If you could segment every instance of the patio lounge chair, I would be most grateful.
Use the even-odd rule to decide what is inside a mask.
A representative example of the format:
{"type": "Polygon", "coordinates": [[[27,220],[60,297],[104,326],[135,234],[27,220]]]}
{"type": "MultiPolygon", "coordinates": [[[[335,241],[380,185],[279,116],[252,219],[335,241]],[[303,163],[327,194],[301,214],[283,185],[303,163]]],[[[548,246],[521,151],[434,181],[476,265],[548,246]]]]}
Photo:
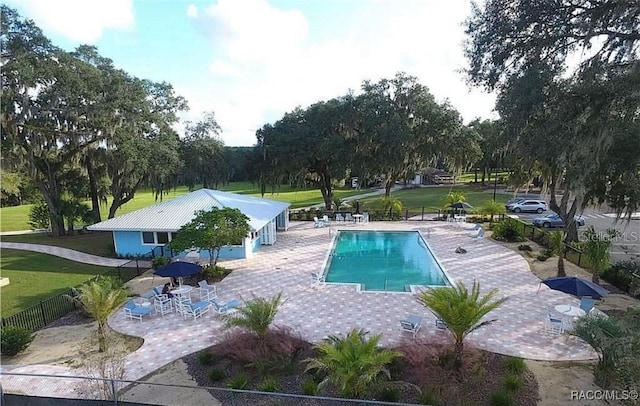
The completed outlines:
{"type": "Polygon", "coordinates": [[[311,272],[310,275],[311,275],[311,279],[312,285],[314,285],[324,283],[324,275],[321,273],[311,272]]]}
{"type": "Polygon", "coordinates": [[[369,221],[369,213],[367,212],[363,212],[362,215],[363,216],[362,219],[362,223],[368,223],[369,221]]]}
{"type": "Polygon", "coordinates": [[[201,300],[211,300],[216,298],[217,297],[216,288],[214,285],[209,285],[206,280],[202,280],[198,282],[199,287],[198,289],[201,300]]]}
{"type": "Polygon", "coordinates": [[[467,231],[476,231],[483,227],[482,226],[481,223],[476,223],[471,227],[465,227],[464,230],[467,231]]]}
{"type": "Polygon", "coordinates": [[[324,227],[324,223],[319,220],[318,217],[315,217],[313,218],[314,222],[314,228],[319,228],[324,227]]]}
{"type": "Polygon", "coordinates": [[[480,228],[476,231],[478,232],[473,233],[469,236],[472,236],[470,237],[477,241],[484,239],[485,233],[483,229],[481,228],[480,228]]]}
{"type": "Polygon", "coordinates": [[[354,222],[354,219],[351,213],[347,213],[345,219],[346,222],[354,222]]]}
{"type": "Polygon", "coordinates": [[[337,213],[336,216],[336,222],[339,223],[344,222],[345,220],[342,214],[341,213],[337,213]]]}
{"type": "Polygon", "coordinates": [[[143,316],[147,315],[151,315],[153,309],[149,306],[140,306],[136,304],[133,300],[129,300],[124,306],[124,313],[125,317],[132,319],[136,318],[142,321],[143,316]]]}
{"type": "Polygon", "coordinates": [[[595,301],[592,297],[582,297],[581,300],[580,304],[580,308],[585,311],[586,314],[588,314],[593,310],[595,301]]]}
{"type": "Polygon", "coordinates": [[[444,330],[448,329],[448,327],[446,323],[441,319],[440,318],[436,318],[435,323],[436,328],[440,330],[444,330]]]}
{"type": "Polygon", "coordinates": [[[234,309],[239,306],[240,302],[236,299],[233,299],[228,302],[223,304],[218,302],[215,300],[208,301],[212,306],[215,312],[219,314],[224,315],[229,313],[236,310],[234,309]]]}
{"type": "Polygon", "coordinates": [[[407,332],[411,333],[414,338],[420,330],[422,318],[419,316],[414,315],[410,315],[405,319],[400,321],[402,332],[407,332]]]}
{"type": "Polygon", "coordinates": [[[208,301],[203,300],[195,303],[182,303],[183,309],[182,313],[185,318],[188,316],[193,316],[194,320],[201,316],[208,311],[211,305],[212,304],[208,301]]]}

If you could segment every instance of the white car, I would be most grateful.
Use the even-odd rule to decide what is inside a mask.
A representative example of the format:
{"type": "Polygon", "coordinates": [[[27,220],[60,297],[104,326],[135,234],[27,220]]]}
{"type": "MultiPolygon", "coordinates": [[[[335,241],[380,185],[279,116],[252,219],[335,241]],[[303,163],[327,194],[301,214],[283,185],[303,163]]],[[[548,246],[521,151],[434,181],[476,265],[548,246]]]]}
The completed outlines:
{"type": "Polygon", "coordinates": [[[507,206],[507,209],[516,213],[525,212],[534,212],[539,214],[547,210],[547,202],[540,200],[529,199],[525,199],[511,204],[507,206]]]}

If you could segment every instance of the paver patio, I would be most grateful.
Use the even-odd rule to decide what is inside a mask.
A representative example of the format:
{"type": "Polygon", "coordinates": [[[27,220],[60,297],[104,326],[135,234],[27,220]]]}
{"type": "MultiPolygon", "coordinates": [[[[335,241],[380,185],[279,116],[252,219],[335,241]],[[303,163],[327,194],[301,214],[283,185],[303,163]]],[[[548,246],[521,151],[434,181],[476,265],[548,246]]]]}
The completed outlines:
{"type": "MultiPolygon", "coordinates": [[[[356,286],[326,284],[318,287],[311,284],[310,273],[321,271],[335,232],[335,227],[313,228],[313,222],[294,222],[287,232],[280,233],[274,246],[264,246],[250,259],[224,261],[222,265],[235,271],[218,285],[218,300],[225,301],[234,298],[246,300],[253,296],[270,297],[281,291],[286,300],[275,320],[275,324],[289,327],[310,342],[317,342],[331,334],[347,333],[353,328],[362,328],[374,333],[383,333],[381,345],[392,346],[411,336],[401,332],[399,321],[410,313],[424,316],[422,329],[417,336],[419,340],[443,342],[450,340],[449,333],[435,328],[435,316],[409,293],[357,292],[356,286]]],[[[468,337],[468,345],[502,354],[538,360],[589,360],[597,356],[590,346],[578,339],[567,335],[556,335],[544,332],[545,305],[551,308],[559,304],[580,305],[576,298],[550,289],[531,273],[528,263],[519,254],[489,240],[475,241],[462,229],[439,222],[383,222],[340,226],[345,229],[414,230],[421,232],[453,282],[462,281],[469,287],[476,279],[484,292],[498,287],[500,297],[509,297],[505,303],[486,317],[497,321],[478,330],[468,337]],[[467,250],[467,254],[455,254],[455,249],[460,246],[467,250]]],[[[185,319],[175,314],[155,315],[142,321],[125,319],[119,311],[109,319],[110,326],[119,332],[144,338],[144,345],[126,358],[127,379],[138,380],[165,365],[185,355],[213,345],[224,336],[221,320],[212,311],[196,321],[191,318],[185,319]]],[[[5,377],[1,380],[6,391],[27,378],[5,377]]],[[[66,384],[67,395],[72,396],[73,385],[66,384]]],[[[150,283],[149,289],[160,282],[156,280],[150,283]]],[[[11,369],[21,372],[30,367],[11,369]]],[[[65,374],[71,373],[58,367],[65,374]]]]}

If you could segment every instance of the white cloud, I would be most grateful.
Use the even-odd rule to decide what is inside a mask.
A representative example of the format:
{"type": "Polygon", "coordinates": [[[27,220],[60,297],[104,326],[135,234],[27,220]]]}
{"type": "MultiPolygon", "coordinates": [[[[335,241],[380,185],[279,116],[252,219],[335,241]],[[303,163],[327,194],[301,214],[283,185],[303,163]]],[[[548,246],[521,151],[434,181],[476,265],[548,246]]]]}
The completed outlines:
{"type": "Polygon", "coordinates": [[[27,10],[27,14],[44,30],[54,32],[64,36],[71,40],[83,43],[95,43],[102,35],[103,31],[107,29],[126,30],[132,29],[134,25],[134,14],[132,0],[46,0],[21,0],[15,2],[27,10]]]}
{"type": "Polygon", "coordinates": [[[236,1],[222,0],[206,8],[195,21],[211,41],[213,57],[209,69],[213,76],[209,91],[205,91],[200,84],[192,93],[199,93],[198,100],[209,100],[223,129],[222,137],[228,145],[252,145],[255,141],[255,131],[266,123],[278,118],[298,105],[305,106],[315,102],[343,95],[350,89],[358,90],[364,79],[376,81],[383,77],[391,77],[399,70],[417,76],[439,100],[449,99],[468,122],[476,116],[489,117],[494,104],[494,98],[477,90],[469,91],[459,70],[465,66],[462,45],[464,35],[461,23],[469,12],[469,4],[465,0],[416,2],[374,2],[371,7],[364,6],[350,21],[350,25],[334,36],[323,32],[318,40],[309,33],[314,28],[300,11],[278,9],[261,0],[236,1]]]}

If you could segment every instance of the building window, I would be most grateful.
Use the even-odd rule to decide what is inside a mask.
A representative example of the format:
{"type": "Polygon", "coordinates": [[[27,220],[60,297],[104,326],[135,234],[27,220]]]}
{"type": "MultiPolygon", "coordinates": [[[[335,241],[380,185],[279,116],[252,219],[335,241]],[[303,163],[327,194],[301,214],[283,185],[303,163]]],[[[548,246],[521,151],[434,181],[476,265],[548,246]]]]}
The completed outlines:
{"type": "Polygon", "coordinates": [[[154,232],[142,232],[142,236],[143,244],[155,244],[154,232]]]}
{"type": "Polygon", "coordinates": [[[170,232],[171,238],[171,240],[173,240],[177,237],[177,233],[173,232],[171,234],[170,232]]]}
{"type": "Polygon", "coordinates": [[[169,241],[169,234],[166,232],[158,232],[156,233],[157,239],[157,244],[167,244],[169,241]]]}

